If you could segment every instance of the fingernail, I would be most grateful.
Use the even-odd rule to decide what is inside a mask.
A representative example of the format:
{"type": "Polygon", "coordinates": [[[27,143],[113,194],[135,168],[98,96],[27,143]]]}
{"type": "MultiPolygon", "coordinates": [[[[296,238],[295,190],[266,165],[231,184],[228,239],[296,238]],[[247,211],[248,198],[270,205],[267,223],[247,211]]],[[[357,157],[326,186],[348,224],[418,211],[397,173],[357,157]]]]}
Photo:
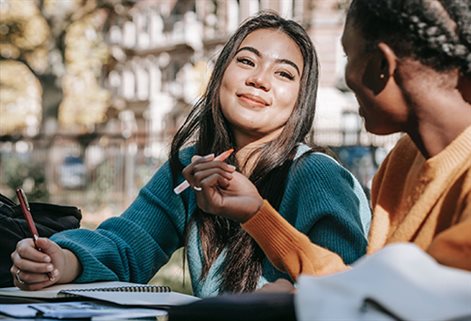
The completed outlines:
{"type": "Polygon", "coordinates": [[[47,262],[51,262],[51,258],[49,256],[45,256],[44,258],[44,262],[49,263],[47,262]]]}
{"type": "Polygon", "coordinates": [[[214,153],[212,153],[207,155],[206,155],[203,157],[205,160],[210,159],[214,157],[214,153]]]}
{"type": "Polygon", "coordinates": [[[233,165],[228,165],[230,169],[234,170],[237,168],[233,165]]]}
{"type": "Polygon", "coordinates": [[[54,278],[58,276],[59,272],[56,268],[52,273],[52,277],[54,278]]]}
{"type": "Polygon", "coordinates": [[[54,265],[50,264],[48,265],[47,266],[47,271],[52,271],[53,270],[53,266],[54,265]]]}

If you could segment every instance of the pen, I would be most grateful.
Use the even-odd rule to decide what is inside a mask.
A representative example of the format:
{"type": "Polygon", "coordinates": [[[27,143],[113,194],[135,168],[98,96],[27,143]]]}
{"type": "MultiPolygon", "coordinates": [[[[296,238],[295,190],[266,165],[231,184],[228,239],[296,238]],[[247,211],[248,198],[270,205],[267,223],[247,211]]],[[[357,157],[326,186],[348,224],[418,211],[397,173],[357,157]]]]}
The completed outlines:
{"type": "MultiPolygon", "coordinates": [[[[41,248],[37,246],[37,241],[39,237],[39,235],[35,224],[30,211],[30,207],[23,189],[17,187],[16,192],[19,201],[22,212],[26,220],[29,229],[32,235],[32,236],[36,250],[43,252],[41,248]]],[[[49,279],[52,279],[52,275],[51,273],[47,273],[49,277],[49,279]]]]}
{"type": "MultiPolygon", "coordinates": [[[[185,180],[175,188],[174,189],[174,193],[179,194],[183,192],[185,190],[190,186],[189,182],[186,180],[185,180]]],[[[223,161],[225,160],[233,153],[234,149],[232,148],[216,156],[214,160],[219,161],[223,161]]]]}

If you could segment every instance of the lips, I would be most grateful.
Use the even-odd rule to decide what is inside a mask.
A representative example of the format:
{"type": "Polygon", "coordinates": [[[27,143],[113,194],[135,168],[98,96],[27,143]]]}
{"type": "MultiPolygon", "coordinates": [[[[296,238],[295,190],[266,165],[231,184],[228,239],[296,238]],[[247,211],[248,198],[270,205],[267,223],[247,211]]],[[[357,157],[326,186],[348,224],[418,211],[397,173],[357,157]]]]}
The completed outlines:
{"type": "Polygon", "coordinates": [[[269,106],[269,104],[266,100],[259,96],[251,94],[245,93],[241,93],[243,94],[237,94],[237,97],[243,102],[245,102],[251,105],[255,105],[265,107],[265,106],[269,106]]]}

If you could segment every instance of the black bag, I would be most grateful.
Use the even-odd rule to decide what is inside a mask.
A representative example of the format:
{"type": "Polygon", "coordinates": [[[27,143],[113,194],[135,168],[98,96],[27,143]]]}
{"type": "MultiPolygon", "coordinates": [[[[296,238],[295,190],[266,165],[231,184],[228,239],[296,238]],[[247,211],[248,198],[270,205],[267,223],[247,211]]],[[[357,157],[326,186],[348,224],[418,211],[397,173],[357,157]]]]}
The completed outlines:
{"type": "Polygon", "coordinates": [[[224,294],[219,296],[207,298],[201,300],[193,303],[171,307],[168,311],[168,321],[237,321],[241,320],[248,321],[295,321],[294,295],[290,293],[274,293],[254,292],[256,293],[232,294],[224,294]]]}
{"type": "MultiPolygon", "coordinates": [[[[10,255],[15,250],[17,242],[25,238],[32,237],[20,208],[21,207],[4,195],[0,194],[0,287],[14,286],[10,270],[12,263],[10,255]]],[[[45,203],[30,202],[31,213],[35,222],[38,232],[41,237],[49,237],[55,233],[63,230],[79,228],[82,216],[79,208],[70,206],[64,206],[45,203]]]]}

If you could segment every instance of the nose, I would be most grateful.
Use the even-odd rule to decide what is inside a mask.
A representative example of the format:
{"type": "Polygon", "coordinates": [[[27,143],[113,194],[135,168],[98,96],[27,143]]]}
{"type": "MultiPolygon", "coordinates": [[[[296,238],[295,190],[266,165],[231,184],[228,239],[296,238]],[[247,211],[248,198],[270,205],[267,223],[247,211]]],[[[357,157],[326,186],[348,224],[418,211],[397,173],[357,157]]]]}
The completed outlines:
{"type": "Polygon", "coordinates": [[[255,72],[253,73],[247,78],[246,83],[247,86],[252,86],[258,89],[264,90],[265,91],[269,91],[271,88],[271,84],[267,72],[259,71],[261,72],[255,72]]]}

